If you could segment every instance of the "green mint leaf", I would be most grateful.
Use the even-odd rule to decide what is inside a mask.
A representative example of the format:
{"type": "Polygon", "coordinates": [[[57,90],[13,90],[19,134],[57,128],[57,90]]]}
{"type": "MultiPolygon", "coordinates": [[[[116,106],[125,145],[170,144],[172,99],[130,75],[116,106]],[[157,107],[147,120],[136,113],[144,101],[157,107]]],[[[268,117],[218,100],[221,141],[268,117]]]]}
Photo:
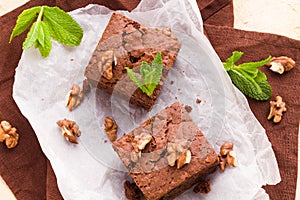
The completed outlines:
{"type": "Polygon", "coordinates": [[[10,37],[10,43],[13,38],[19,35],[24,32],[27,28],[31,27],[23,44],[23,50],[27,49],[33,46],[39,49],[40,52],[43,57],[47,57],[49,55],[52,48],[51,37],[61,43],[68,46],[75,46],[79,45],[82,39],[83,35],[83,31],[76,21],[67,13],[57,7],[40,6],[36,6],[29,9],[25,10],[19,15],[15,26],[10,37]],[[37,20],[34,22],[35,18],[37,20]]]}
{"type": "Polygon", "coordinates": [[[41,30],[40,24],[43,13],[43,7],[41,7],[38,17],[36,22],[34,22],[29,31],[25,40],[23,44],[23,50],[27,49],[34,45],[36,41],[40,35],[41,30]]]}
{"type": "Polygon", "coordinates": [[[126,68],[128,74],[131,80],[136,83],[139,88],[150,97],[160,81],[162,74],[163,67],[162,60],[161,52],[158,52],[152,62],[151,66],[146,62],[142,62],[140,69],[141,81],[132,70],[128,68],[126,68]]]}
{"type": "Polygon", "coordinates": [[[253,62],[249,62],[238,65],[238,68],[242,68],[248,70],[255,68],[260,67],[264,65],[265,65],[270,62],[271,58],[271,56],[270,56],[266,59],[261,61],[253,62]]]}
{"type": "Polygon", "coordinates": [[[143,61],[140,68],[140,72],[142,79],[143,80],[147,79],[147,75],[150,71],[151,73],[151,67],[147,62],[143,61]]]}
{"type": "Polygon", "coordinates": [[[231,69],[237,70],[235,71],[238,71],[245,76],[249,76],[251,78],[255,78],[257,75],[259,70],[256,68],[252,68],[248,69],[244,68],[239,68],[239,66],[235,66],[231,69]]]}
{"type": "MultiPolygon", "coordinates": [[[[150,93],[151,95],[155,89],[160,81],[161,79],[163,67],[162,63],[162,59],[161,52],[158,52],[155,57],[150,68],[149,69],[148,73],[143,77],[142,77],[145,84],[150,93]]],[[[142,70],[143,66],[143,64],[141,67],[142,70]]]]}
{"type": "Polygon", "coordinates": [[[41,24],[38,26],[37,33],[37,37],[38,35],[37,39],[39,43],[43,46],[45,45],[45,36],[44,29],[42,23],[45,24],[42,22],[38,22],[41,24]]]}
{"type": "Polygon", "coordinates": [[[10,42],[14,39],[13,38],[23,33],[33,22],[36,19],[41,8],[41,6],[38,6],[25,10],[19,15],[17,20],[16,23],[15,27],[13,29],[12,33],[11,33],[9,42],[10,42]]]}
{"type": "Polygon", "coordinates": [[[267,81],[262,81],[258,83],[253,80],[254,79],[249,79],[244,76],[240,73],[235,70],[230,70],[228,73],[232,81],[237,88],[243,93],[248,96],[257,100],[265,100],[269,99],[272,95],[272,91],[270,86],[267,81]]]}
{"type": "Polygon", "coordinates": [[[25,40],[23,44],[23,50],[25,50],[29,48],[34,45],[34,44],[38,39],[38,31],[39,27],[37,22],[34,22],[29,31],[25,40]]]}
{"type": "Polygon", "coordinates": [[[264,73],[259,70],[258,71],[257,75],[254,80],[257,82],[267,81],[267,77],[264,73]]]}
{"type": "Polygon", "coordinates": [[[269,99],[272,95],[272,91],[271,87],[267,81],[267,76],[261,71],[257,68],[270,62],[271,56],[264,60],[256,62],[249,62],[238,65],[238,66],[234,63],[239,60],[243,54],[242,52],[233,52],[232,56],[226,60],[223,64],[233,83],[241,92],[250,97],[259,100],[265,100],[269,99]]]}
{"type": "Polygon", "coordinates": [[[236,66],[234,64],[242,57],[243,53],[244,52],[235,51],[231,54],[233,55],[227,59],[226,60],[223,64],[225,68],[226,71],[229,71],[232,67],[236,66]]]}
{"type": "Polygon", "coordinates": [[[48,30],[48,27],[43,23],[45,22],[41,22],[41,30],[42,30],[40,34],[44,33],[43,34],[43,45],[42,43],[39,38],[35,44],[35,47],[38,48],[42,56],[42,57],[46,57],[49,56],[52,46],[50,34],[48,30]]]}
{"type": "Polygon", "coordinates": [[[79,25],[69,14],[57,7],[51,7],[45,6],[44,17],[44,21],[48,27],[51,37],[59,42],[68,46],[78,46],[80,43],[82,39],[83,35],[83,31],[79,25]]]}
{"type": "Polygon", "coordinates": [[[149,92],[142,82],[141,81],[133,71],[133,70],[127,67],[125,67],[125,68],[127,72],[127,73],[132,81],[142,90],[142,92],[146,93],[148,96],[149,92]]]}

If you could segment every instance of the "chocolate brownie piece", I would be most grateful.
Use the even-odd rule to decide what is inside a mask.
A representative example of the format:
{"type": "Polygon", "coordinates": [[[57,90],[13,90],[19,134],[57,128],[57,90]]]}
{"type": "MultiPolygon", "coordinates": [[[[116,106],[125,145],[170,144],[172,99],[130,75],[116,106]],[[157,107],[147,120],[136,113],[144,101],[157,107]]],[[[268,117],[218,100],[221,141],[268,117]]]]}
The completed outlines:
{"type": "MultiPolygon", "coordinates": [[[[128,170],[131,176],[146,198],[151,200],[164,199],[173,199],[191,187],[198,182],[204,179],[209,174],[213,172],[217,169],[219,162],[217,154],[206,138],[193,121],[186,110],[184,105],[180,104],[179,102],[175,102],[158,113],[127,134],[124,135],[119,139],[113,143],[113,147],[128,170]],[[191,152],[191,157],[190,162],[184,165],[180,169],[176,165],[172,166],[170,159],[173,152],[179,152],[179,156],[188,150],[191,152]],[[148,140],[149,142],[140,152],[136,150],[136,144],[141,144],[148,140]],[[151,134],[151,140],[146,136],[151,134]]],[[[178,165],[179,160],[177,155],[176,160],[178,165]]]]}
{"type": "Polygon", "coordinates": [[[93,86],[105,91],[110,94],[114,93],[119,95],[124,98],[128,99],[131,103],[144,108],[150,111],[158,96],[169,71],[174,63],[181,45],[177,38],[171,33],[170,29],[161,30],[149,28],[120,14],[113,13],[107,26],[93,54],[85,71],[85,75],[91,84],[93,86]],[[141,91],[129,77],[125,69],[127,67],[137,71],[143,61],[151,63],[158,52],[161,52],[163,64],[163,72],[161,80],[151,96],[149,96],[141,91]]]}

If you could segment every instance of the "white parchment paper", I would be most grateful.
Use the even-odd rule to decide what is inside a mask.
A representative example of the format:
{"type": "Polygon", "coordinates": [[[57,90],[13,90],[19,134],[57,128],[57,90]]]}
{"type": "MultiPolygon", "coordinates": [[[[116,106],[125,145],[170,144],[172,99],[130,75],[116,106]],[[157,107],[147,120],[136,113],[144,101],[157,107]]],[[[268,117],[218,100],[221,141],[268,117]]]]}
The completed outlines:
{"type": "Polygon", "coordinates": [[[213,200],[236,199],[268,199],[268,195],[260,187],[267,184],[276,184],[281,180],[275,156],[264,130],[252,113],[245,98],[232,84],[217,55],[203,33],[202,20],[196,2],[192,0],[143,0],[134,11],[130,13],[125,11],[117,11],[145,25],[152,27],[170,27],[182,44],[182,48],[157,101],[150,113],[129,106],[125,113],[121,105],[127,104],[113,95],[109,95],[94,88],[80,106],[70,113],[65,106],[65,97],[73,83],[81,84],[84,79],[84,71],[108,21],[113,11],[98,5],[91,5],[74,11],[70,13],[84,29],[84,36],[80,47],[65,47],[53,40],[53,48],[48,58],[42,58],[37,50],[33,48],[24,51],[16,71],[13,96],[22,113],[27,117],[33,128],[44,152],[50,161],[57,177],[58,185],[64,199],[76,200],[89,199],[125,199],[123,184],[124,180],[129,178],[124,167],[112,149],[110,143],[104,141],[107,139],[103,129],[103,119],[107,116],[113,116],[119,125],[119,136],[132,129],[149,116],[153,115],[176,100],[192,106],[191,116],[218,152],[221,144],[232,140],[238,159],[238,167],[226,169],[223,173],[218,171],[210,176],[211,182],[211,193],[204,195],[188,191],[176,199],[209,199],[213,200]],[[56,121],[64,118],[68,118],[77,122],[82,133],[78,145],[69,144],[60,134],[56,121]],[[202,100],[200,104],[196,104],[197,97],[202,100]]]}

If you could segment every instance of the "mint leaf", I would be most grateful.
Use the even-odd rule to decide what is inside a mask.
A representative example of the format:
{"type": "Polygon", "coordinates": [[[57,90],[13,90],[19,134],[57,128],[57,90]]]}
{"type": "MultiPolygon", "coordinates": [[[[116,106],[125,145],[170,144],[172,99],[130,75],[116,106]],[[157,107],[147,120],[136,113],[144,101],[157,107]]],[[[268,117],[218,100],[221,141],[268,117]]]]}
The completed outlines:
{"type": "Polygon", "coordinates": [[[35,44],[35,47],[38,48],[42,56],[42,57],[46,57],[49,56],[52,46],[50,35],[49,30],[48,32],[48,27],[43,23],[45,22],[41,22],[42,32],[42,33],[39,34],[42,34],[43,32],[43,43],[42,43],[39,38],[35,44]]]}
{"type": "Polygon", "coordinates": [[[248,69],[255,68],[265,65],[270,62],[271,58],[271,56],[270,56],[266,59],[261,61],[253,62],[249,62],[238,65],[239,69],[240,68],[248,69]]]}
{"type": "Polygon", "coordinates": [[[25,50],[29,48],[37,41],[38,37],[38,31],[39,27],[37,23],[38,22],[34,22],[30,29],[30,31],[29,31],[25,40],[23,44],[23,50],[25,50]]]}
{"type": "Polygon", "coordinates": [[[131,80],[145,93],[150,97],[157,86],[161,78],[162,74],[163,67],[162,60],[161,52],[158,52],[155,57],[151,65],[151,66],[146,62],[142,62],[140,69],[141,81],[134,72],[130,69],[126,67],[127,72],[131,80]]]}
{"type": "Polygon", "coordinates": [[[264,73],[259,70],[258,71],[257,75],[254,80],[257,82],[267,81],[267,77],[264,73]]]}
{"type": "Polygon", "coordinates": [[[251,78],[255,78],[257,76],[258,72],[259,71],[257,67],[250,67],[246,65],[243,66],[239,65],[237,66],[233,66],[232,69],[234,69],[240,72],[241,73],[251,77],[251,78]]]}
{"type": "Polygon", "coordinates": [[[267,76],[257,68],[266,64],[271,60],[271,56],[264,60],[256,62],[249,62],[238,65],[235,65],[235,62],[239,60],[243,54],[242,52],[233,52],[232,56],[226,60],[223,64],[233,83],[241,92],[250,97],[259,100],[265,100],[269,99],[272,95],[272,91],[271,87],[267,81],[267,76]]]}
{"type": "Polygon", "coordinates": [[[149,93],[149,91],[147,89],[137,76],[132,70],[133,69],[131,69],[127,67],[125,67],[126,70],[130,78],[142,91],[148,95],[149,93]]]}
{"type": "Polygon", "coordinates": [[[41,30],[40,24],[43,13],[43,7],[41,7],[38,17],[36,22],[34,22],[29,31],[25,40],[23,44],[23,50],[27,49],[34,45],[36,41],[40,35],[40,28],[41,30]]]}
{"type": "Polygon", "coordinates": [[[227,71],[231,69],[233,66],[234,68],[234,64],[242,57],[243,53],[244,52],[234,51],[232,54],[232,56],[228,58],[225,62],[226,63],[223,63],[226,70],[227,71]]]}
{"type": "Polygon", "coordinates": [[[262,81],[258,83],[253,80],[254,79],[249,79],[244,76],[238,72],[234,70],[230,70],[228,73],[232,81],[237,88],[243,93],[248,96],[257,100],[265,100],[269,99],[272,95],[272,90],[270,86],[267,81],[262,81]]]}
{"type": "Polygon", "coordinates": [[[23,11],[18,17],[16,24],[10,36],[10,38],[9,42],[10,42],[14,39],[13,38],[23,33],[33,22],[36,19],[41,8],[41,6],[37,6],[23,11]]]}
{"type": "Polygon", "coordinates": [[[82,39],[83,35],[83,31],[77,22],[73,20],[73,19],[70,15],[59,8],[57,7],[51,7],[45,6],[44,17],[44,21],[49,28],[49,30],[51,37],[59,42],[68,46],[78,46],[80,43],[82,39]]]}
{"type": "Polygon", "coordinates": [[[40,52],[43,57],[47,57],[49,55],[52,48],[51,37],[61,43],[65,45],[71,46],[75,46],[79,45],[82,39],[83,35],[83,31],[76,21],[67,13],[57,7],[37,6],[32,8],[25,10],[19,15],[15,26],[10,37],[10,43],[14,37],[19,35],[32,25],[23,44],[23,50],[27,49],[33,46],[39,49],[40,52]],[[34,22],[35,18],[37,20],[34,22]]]}
{"type": "Polygon", "coordinates": [[[155,57],[152,63],[152,66],[151,66],[147,63],[146,62],[142,63],[140,70],[140,72],[142,76],[142,78],[145,84],[147,89],[149,90],[150,94],[151,95],[160,81],[163,67],[162,66],[162,59],[161,52],[158,52],[155,57]]]}

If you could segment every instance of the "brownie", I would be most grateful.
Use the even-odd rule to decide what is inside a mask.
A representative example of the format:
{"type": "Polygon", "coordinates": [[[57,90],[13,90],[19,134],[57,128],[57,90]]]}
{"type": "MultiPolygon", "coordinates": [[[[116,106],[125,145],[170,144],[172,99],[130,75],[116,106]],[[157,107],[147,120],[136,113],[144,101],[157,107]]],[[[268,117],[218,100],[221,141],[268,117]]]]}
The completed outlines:
{"type": "Polygon", "coordinates": [[[128,99],[131,103],[144,108],[150,111],[158,96],[169,71],[174,63],[181,46],[180,42],[178,40],[171,32],[168,28],[161,30],[149,28],[139,23],[120,14],[113,13],[107,26],[93,53],[85,72],[86,77],[92,86],[96,87],[110,94],[114,93],[118,95],[122,98],[128,99]],[[129,77],[125,68],[126,67],[133,69],[133,71],[137,72],[143,61],[151,63],[158,52],[161,52],[163,64],[163,72],[161,80],[151,96],[149,96],[141,91],[129,77]]]}
{"type": "MultiPolygon", "coordinates": [[[[128,170],[131,176],[136,184],[142,192],[146,199],[156,200],[157,199],[173,199],[197,183],[203,180],[209,174],[214,172],[217,168],[219,163],[218,156],[214,149],[209,143],[206,138],[193,121],[186,110],[184,105],[178,102],[175,102],[158,113],[127,134],[125,134],[119,139],[113,143],[113,147],[116,152],[128,170]],[[188,149],[191,153],[191,161],[180,168],[170,165],[169,157],[174,149],[175,146],[177,152],[186,152],[188,149]],[[136,151],[135,138],[141,138],[140,135],[151,135],[151,141],[139,152],[136,151]]],[[[177,158],[176,162],[180,162],[177,158]]]]}

